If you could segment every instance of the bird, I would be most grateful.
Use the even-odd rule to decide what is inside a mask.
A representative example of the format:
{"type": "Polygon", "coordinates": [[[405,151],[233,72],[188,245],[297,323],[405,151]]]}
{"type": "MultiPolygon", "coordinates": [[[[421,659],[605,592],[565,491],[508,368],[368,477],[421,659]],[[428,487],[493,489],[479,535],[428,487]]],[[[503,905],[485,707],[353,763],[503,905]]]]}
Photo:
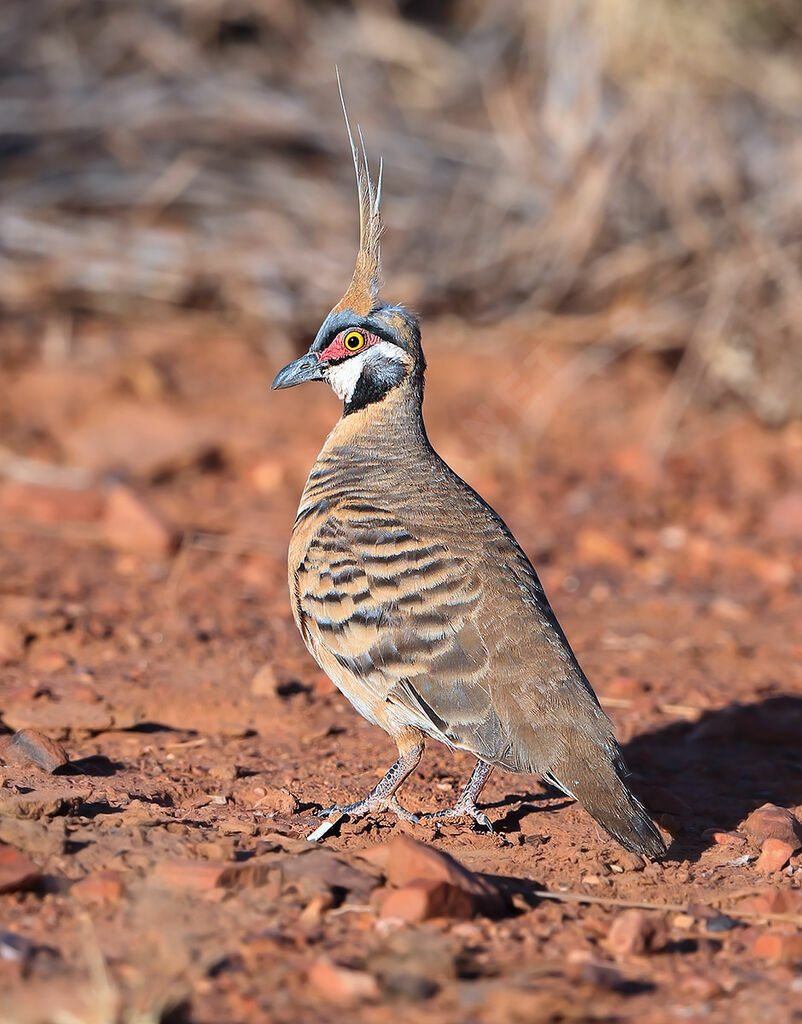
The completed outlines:
{"type": "Polygon", "coordinates": [[[476,802],[493,769],[536,775],[579,803],[624,848],[659,859],[667,846],[644,806],[627,785],[626,768],[612,728],[550,605],[534,567],[499,514],[437,454],[429,440],[422,415],[425,364],[418,318],[407,307],[381,300],[382,164],[374,181],[360,127],[355,143],[338,74],[337,80],[356,177],[360,219],[360,243],[351,285],[323,322],[308,352],[280,370],[270,386],[276,391],[311,381],[326,381],[343,403],[342,415],[327,438],[304,487],[289,544],[288,577],[293,616],[309,653],[360,714],[387,732],[398,748],[398,758],[364,799],[320,810],[323,817],[354,820],[368,814],[393,813],[405,821],[455,817],[492,831],[494,825],[476,802]],[[418,766],[427,738],[473,754],[477,763],[453,807],[427,815],[415,815],[400,803],[398,790],[418,766]]]}

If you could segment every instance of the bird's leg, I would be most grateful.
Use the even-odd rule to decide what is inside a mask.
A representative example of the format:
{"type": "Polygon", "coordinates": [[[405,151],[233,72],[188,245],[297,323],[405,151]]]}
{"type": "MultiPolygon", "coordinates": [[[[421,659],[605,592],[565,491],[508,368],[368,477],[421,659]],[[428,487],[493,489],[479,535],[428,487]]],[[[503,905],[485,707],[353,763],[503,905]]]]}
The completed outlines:
{"type": "Polygon", "coordinates": [[[334,805],[318,812],[319,817],[328,817],[336,813],[345,814],[352,818],[359,817],[369,813],[391,811],[404,821],[416,822],[418,818],[399,804],[396,793],[400,786],[417,766],[420,761],[424,746],[423,738],[419,732],[411,730],[395,738],[398,746],[400,756],[374,788],[363,799],[352,804],[340,806],[334,805]]]}
{"type": "Polygon", "coordinates": [[[427,820],[462,817],[471,817],[478,824],[490,831],[494,831],[493,824],[486,814],[477,807],[476,801],[492,771],[493,765],[478,759],[470,777],[454,806],[441,811],[420,815],[420,820],[427,820]]]}

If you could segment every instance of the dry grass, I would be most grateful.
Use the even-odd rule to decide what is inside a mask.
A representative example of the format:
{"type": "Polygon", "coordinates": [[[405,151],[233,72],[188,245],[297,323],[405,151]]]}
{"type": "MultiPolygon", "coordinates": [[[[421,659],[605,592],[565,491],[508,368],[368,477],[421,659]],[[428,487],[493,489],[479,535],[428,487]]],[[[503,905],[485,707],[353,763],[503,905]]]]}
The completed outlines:
{"type": "Polygon", "coordinates": [[[347,146],[334,86],[334,63],[341,67],[350,107],[364,125],[370,150],[386,159],[387,262],[394,295],[425,311],[526,325],[580,347],[600,341],[614,354],[637,345],[681,361],[653,443],[664,448],[684,403],[698,396],[739,395],[767,422],[780,423],[802,412],[802,11],[793,0],[652,0],[448,2],[316,3],[291,0],[127,0],[86,5],[73,0],[18,1],[5,13],[0,31],[0,304],[15,317],[25,316],[35,343],[69,353],[71,317],[86,310],[122,318],[172,306],[207,307],[302,338],[313,329],[350,279],[357,218],[347,146]]]}

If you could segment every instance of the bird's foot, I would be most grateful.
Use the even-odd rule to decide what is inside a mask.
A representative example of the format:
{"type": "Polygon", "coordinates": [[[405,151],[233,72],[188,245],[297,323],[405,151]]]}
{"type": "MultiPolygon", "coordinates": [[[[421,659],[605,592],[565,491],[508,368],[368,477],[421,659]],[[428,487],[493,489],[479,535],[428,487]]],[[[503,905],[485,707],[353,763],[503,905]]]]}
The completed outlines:
{"type": "Polygon", "coordinates": [[[414,824],[419,820],[417,816],[402,806],[395,795],[383,798],[370,795],[362,800],[348,805],[334,805],[316,812],[317,816],[326,819],[336,815],[344,815],[352,819],[356,819],[372,813],[393,813],[400,819],[414,824]]]}
{"type": "Polygon", "coordinates": [[[495,830],[492,822],[486,814],[478,808],[474,802],[460,799],[454,806],[443,810],[419,815],[419,821],[440,820],[454,818],[471,818],[475,823],[493,834],[495,830]]]}

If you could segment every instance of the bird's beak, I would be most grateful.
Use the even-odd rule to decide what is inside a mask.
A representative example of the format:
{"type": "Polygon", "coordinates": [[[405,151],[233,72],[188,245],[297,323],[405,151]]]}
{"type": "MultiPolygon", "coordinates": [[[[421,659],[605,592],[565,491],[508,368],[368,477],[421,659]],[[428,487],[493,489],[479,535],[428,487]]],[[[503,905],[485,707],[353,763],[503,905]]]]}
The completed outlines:
{"type": "Polygon", "coordinates": [[[307,353],[289,364],[279,371],[271,385],[271,390],[275,390],[287,388],[309,381],[315,381],[324,380],[323,367],[315,353],[307,353]]]}

